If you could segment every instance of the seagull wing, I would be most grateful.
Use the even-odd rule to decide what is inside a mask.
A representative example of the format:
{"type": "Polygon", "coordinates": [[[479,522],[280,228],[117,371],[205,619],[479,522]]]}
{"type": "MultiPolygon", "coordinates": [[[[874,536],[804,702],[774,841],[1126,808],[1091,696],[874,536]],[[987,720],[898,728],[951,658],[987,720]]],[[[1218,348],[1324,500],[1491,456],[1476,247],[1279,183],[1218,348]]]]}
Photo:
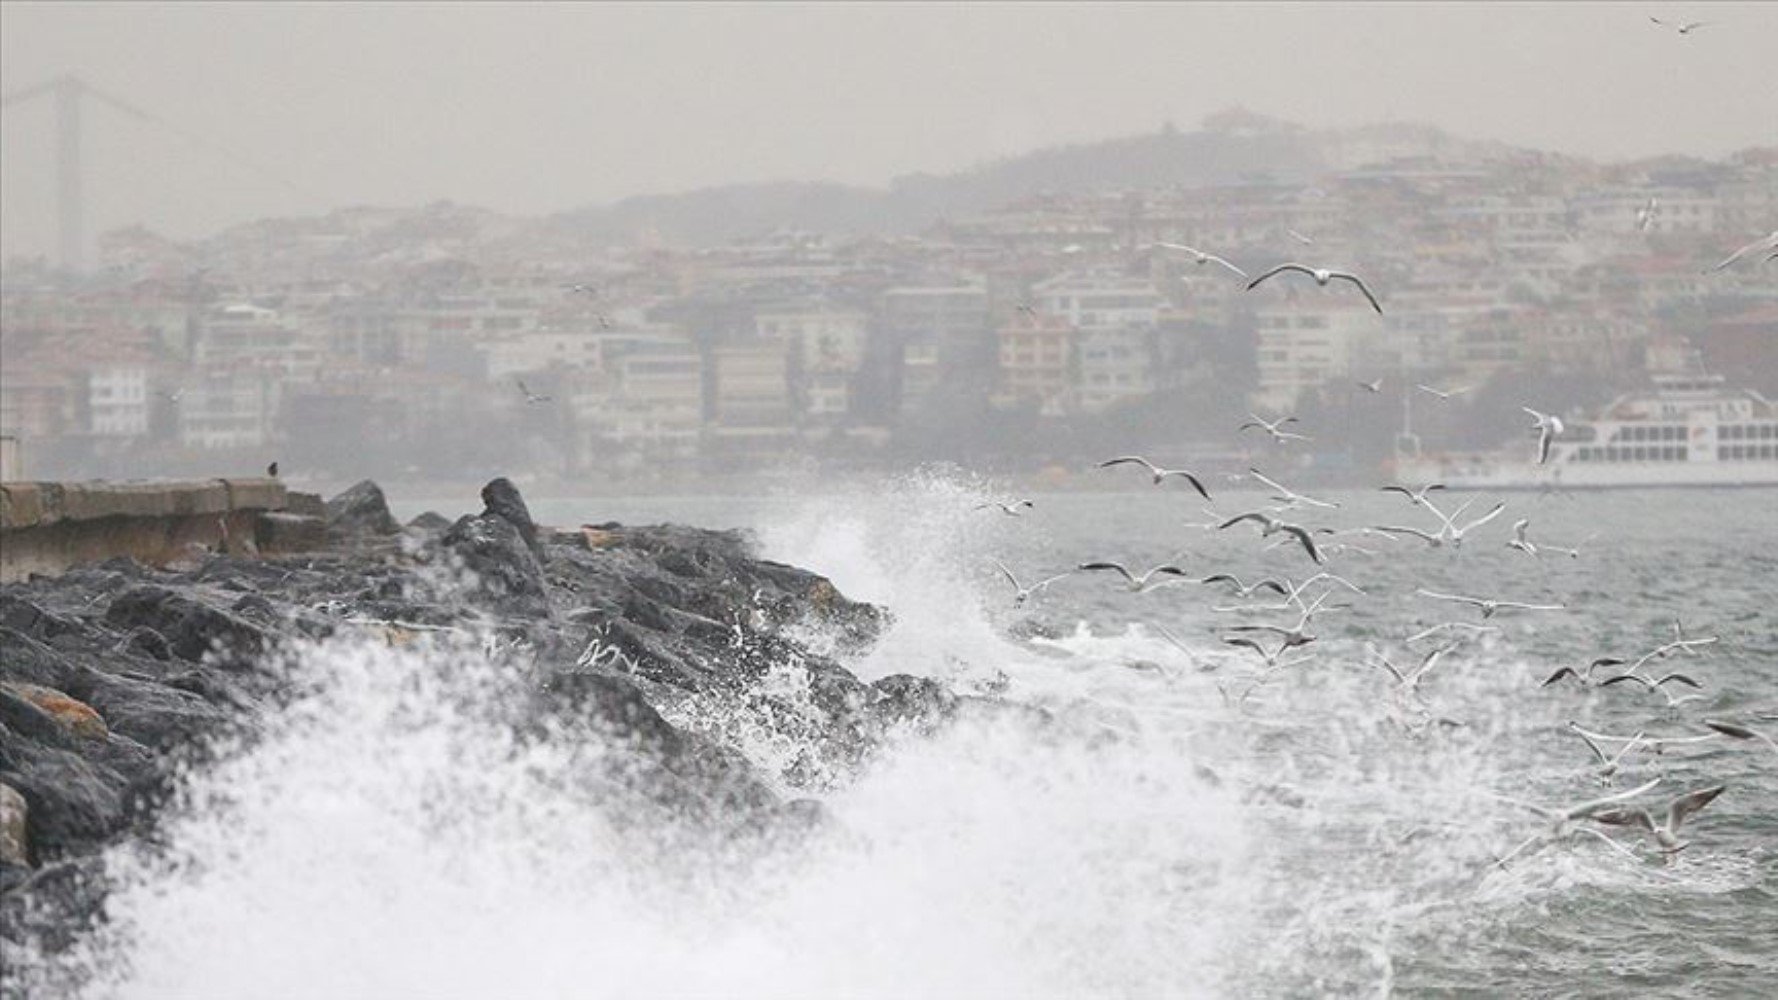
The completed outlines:
{"type": "Polygon", "coordinates": [[[997,560],[993,560],[994,564],[1017,592],[1025,590],[1007,566],[997,560]]]}
{"type": "Polygon", "coordinates": [[[1667,824],[1670,831],[1676,834],[1686,819],[1706,806],[1726,789],[1727,785],[1717,785],[1688,793],[1675,799],[1669,806],[1667,816],[1667,824]]]}
{"type": "Polygon", "coordinates": [[[1108,570],[1117,572],[1130,582],[1135,583],[1136,579],[1123,565],[1112,562],[1090,562],[1081,564],[1078,569],[1084,571],[1101,571],[1108,570]]]}
{"type": "Polygon", "coordinates": [[[1266,525],[1272,520],[1268,514],[1256,511],[1238,515],[1229,519],[1218,525],[1219,531],[1243,521],[1253,520],[1266,525]]]}
{"type": "Polygon", "coordinates": [[[1372,530],[1396,534],[1407,534],[1416,536],[1430,543],[1438,543],[1438,538],[1419,529],[1411,527],[1385,526],[1374,526],[1372,530]]]}
{"type": "Polygon", "coordinates": [[[1293,525],[1285,525],[1282,530],[1296,537],[1313,561],[1318,564],[1322,564],[1326,561],[1317,548],[1309,532],[1299,526],[1293,525]]]}
{"type": "Polygon", "coordinates": [[[1636,788],[1614,794],[1579,804],[1570,808],[1563,813],[1564,819],[1574,819],[1590,815],[1597,812],[1606,806],[1635,797],[1653,789],[1658,785],[1661,779],[1657,777],[1636,788]]]}
{"type": "Polygon", "coordinates": [[[1600,682],[1599,687],[1608,687],[1621,682],[1632,681],[1642,684],[1647,689],[1651,689],[1655,686],[1643,677],[1635,674],[1623,674],[1608,678],[1600,682]]]}
{"type": "Polygon", "coordinates": [[[1330,278],[1348,281],[1358,287],[1379,315],[1383,314],[1382,307],[1372,292],[1361,278],[1348,272],[1334,272],[1330,278]]]}
{"type": "Polygon", "coordinates": [[[1306,266],[1295,263],[1285,263],[1277,266],[1263,273],[1249,282],[1247,290],[1251,290],[1264,281],[1278,274],[1290,271],[1300,272],[1314,277],[1314,271],[1306,266]]]}
{"type": "Polygon", "coordinates": [[[1250,467],[1249,472],[1251,476],[1263,484],[1288,496],[1295,496],[1296,494],[1280,484],[1261,473],[1256,469],[1250,467]]]}
{"type": "Polygon", "coordinates": [[[1486,514],[1470,523],[1464,527],[1463,531],[1468,531],[1486,523],[1491,520],[1503,511],[1505,506],[1504,502],[1500,502],[1486,514]]]}
{"type": "Polygon", "coordinates": [[[1615,808],[1594,813],[1587,817],[1599,823],[1616,826],[1635,826],[1652,833],[1655,828],[1654,821],[1647,811],[1639,809],[1615,808]]]}
{"type": "Polygon", "coordinates": [[[1545,426],[1540,433],[1538,465],[1547,464],[1555,434],[1553,427],[1545,426]]]}
{"type": "Polygon", "coordinates": [[[1152,473],[1157,473],[1161,471],[1151,462],[1142,456],[1122,456],[1099,463],[1098,468],[1105,468],[1121,464],[1139,464],[1145,467],[1152,473]]]}
{"type": "Polygon", "coordinates": [[[1603,752],[1595,742],[1585,734],[1576,732],[1601,765],[1609,764],[1609,761],[1603,752]]]}
{"type": "Polygon", "coordinates": [[[1170,476],[1182,477],[1188,481],[1204,499],[1208,500],[1212,499],[1200,480],[1189,471],[1181,470],[1164,470],[1155,473],[1163,478],[1170,476]]]}
{"type": "Polygon", "coordinates": [[[1276,580],[1268,579],[1256,582],[1253,586],[1254,590],[1263,589],[1269,589],[1282,596],[1286,597],[1290,596],[1289,590],[1282,584],[1276,580]]]}
{"type": "Polygon", "coordinates": [[[1218,264],[1244,279],[1249,277],[1245,271],[1220,256],[1209,254],[1203,255],[1209,260],[1218,264]]]}
{"type": "Polygon", "coordinates": [[[1488,602],[1476,598],[1459,595],[1451,595],[1417,588],[1416,593],[1431,598],[1464,603],[1478,607],[1484,607],[1488,602]]]}
{"type": "Polygon", "coordinates": [[[1659,687],[1670,681],[1685,685],[1694,689],[1701,689],[1702,685],[1698,681],[1683,673],[1674,672],[1666,675],[1653,682],[1653,687],[1659,687]]]}
{"type": "MultiPolygon", "coordinates": [[[[1547,687],[1555,683],[1564,677],[1574,677],[1577,681],[1582,679],[1579,673],[1571,667],[1563,666],[1553,673],[1541,683],[1539,687],[1547,687]]],[[[1588,744],[1592,745],[1591,740],[1587,740],[1588,744]]]]}

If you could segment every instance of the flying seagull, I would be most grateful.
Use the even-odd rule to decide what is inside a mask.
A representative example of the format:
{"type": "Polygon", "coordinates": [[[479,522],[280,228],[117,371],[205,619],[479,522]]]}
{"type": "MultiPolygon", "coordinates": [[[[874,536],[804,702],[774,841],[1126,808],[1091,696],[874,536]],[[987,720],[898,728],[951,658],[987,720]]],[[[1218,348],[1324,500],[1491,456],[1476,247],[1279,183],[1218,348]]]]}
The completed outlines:
{"type": "Polygon", "coordinates": [[[1262,589],[1270,589],[1282,597],[1292,596],[1285,585],[1269,578],[1260,580],[1250,585],[1244,583],[1232,574],[1219,573],[1200,579],[1199,583],[1209,585],[1220,583],[1229,583],[1233,585],[1233,596],[1242,599],[1248,598],[1262,589]]]}
{"type": "Polygon", "coordinates": [[[598,297],[599,293],[596,287],[586,283],[572,283],[561,286],[571,294],[584,294],[592,298],[598,297]]]}
{"type": "Polygon", "coordinates": [[[1445,631],[1454,630],[1461,630],[1475,633],[1500,631],[1499,626],[1481,625],[1465,622],[1450,621],[1434,625],[1406,638],[1405,642],[1411,644],[1445,631]]]}
{"type": "Polygon", "coordinates": [[[1238,515],[1227,520],[1218,526],[1219,531],[1244,521],[1253,521],[1261,525],[1261,537],[1265,538],[1280,532],[1294,536],[1315,563],[1320,564],[1324,563],[1324,558],[1316,546],[1310,533],[1299,525],[1284,522],[1263,511],[1255,511],[1238,515]]]}
{"type": "Polygon", "coordinates": [[[1279,658],[1292,647],[1289,643],[1281,644],[1277,650],[1269,651],[1257,640],[1244,636],[1232,636],[1221,639],[1225,644],[1252,649],[1261,656],[1269,670],[1275,670],[1305,661],[1308,657],[1282,663],[1279,658]]]}
{"type": "Polygon", "coordinates": [[[1174,476],[1182,477],[1207,500],[1212,499],[1200,479],[1190,471],[1182,469],[1166,469],[1158,466],[1142,456],[1129,455],[1117,457],[1100,463],[1097,467],[1102,469],[1122,464],[1139,464],[1148,470],[1152,476],[1153,484],[1159,486],[1166,478],[1174,476]]]}
{"type": "Polygon", "coordinates": [[[1628,661],[1613,657],[1600,657],[1591,661],[1581,671],[1569,666],[1563,666],[1554,672],[1540,684],[1540,687],[1548,687],[1566,677],[1571,677],[1583,684],[1590,683],[1592,672],[1601,667],[1622,665],[1628,661]]]}
{"type": "Polygon", "coordinates": [[[1165,564],[1154,567],[1138,576],[1134,575],[1123,564],[1101,561],[1081,564],[1078,569],[1082,571],[1113,571],[1123,576],[1129,583],[1131,592],[1141,592],[1178,581],[1174,580],[1154,580],[1158,576],[1182,578],[1187,576],[1184,570],[1170,564],[1165,564]]]}
{"type": "Polygon", "coordinates": [[[1659,203],[1656,197],[1651,196],[1645,204],[1637,210],[1636,219],[1638,232],[1646,232],[1652,225],[1659,211],[1659,203]]]}
{"type": "Polygon", "coordinates": [[[1685,22],[1671,22],[1650,16],[1649,20],[1654,24],[1675,29],[1679,35],[1688,35],[1692,32],[1711,23],[1699,21],[1685,22]]]}
{"type": "Polygon", "coordinates": [[[1252,280],[1247,287],[1250,291],[1264,281],[1278,274],[1291,271],[1298,272],[1311,276],[1319,286],[1325,287],[1333,280],[1347,281],[1357,286],[1379,315],[1383,313],[1380,303],[1362,279],[1349,272],[1320,268],[1313,268],[1297,263],[1286,263],[1277,266],[1252,280]]]}
{"type": "MultiPolygon", "coordinates": [[[[1557,834],[1567,823],[1593,815],[1616,803],[1648,792],[1659,784],[1660,778],[1655,778],[1636,788],[1577,804],[1566,809],[1556,809],[1501,796],[1503,800],[1527,808],[1552,821],[1557,834]]],[[[1540,833],[1527,839],[1498,859],[1495,864],[1504,867],[1507,862],[1541,840],[1545,839],[1550,834],[1540,833]]]]}
{"type": "Polygon", "coordinates": [[[552,401],[553,397],[549,395],[536,394],[529,390],[525,383],[521,380],[515,380],[516,384],[525,398],[527,404],[537,404],[546,403],[552,401]]]}
{"type": "Polygon", "coordinates": [[[1282,502],[1286,507],[1300,505],[1314,506],[1329,509],[1337,509],[1340,505],[1336,502],[1325,501],[1295,492],[1261,473],[1256,469],[1250,467],[1249,473],[1253,478],[1278,492],[1271,498],[1282,502]]]}
{"type": "Polygon", "coordinates": [[[1619,742],[1638,741],[1656,755],[1661,755],[1668,746],[1700,743],[1717,738],[1722,733],[1713,732],[1700,735],[1682,736],[1651,737],[1641,733],[1631,737],[1619,736],[1585,729],[1571,719],[1567,724],[1568,728],[1597,742],[1619,742]]]}
{"type": "Polygon", "coordinates": [[[1293,229],[1286,229],[1286,234],[1292,239],[1303,245],[1313,245],[1315,241],[1310,237],[1293,229]]]}
{"type": "Polygon", "coordinates": [[[1688,845],[1678,839],[1678,834],[1686,819],[1706,806],[1728,787],[1720,784],[1689,792],[1674,799],[1669,803],[1663,822],[1657,822],[1646,809],[1617,808],[1593,813],[1587,818],[1606,825],[1639,827],[1653,839],[1669,860],[1688,845]]]}
{"type": "Polygon", "coordinates": [[[1479,609],[1484,620],[1489,619],[1502,610],[1546,611],[1559,611],[1566,610],[1565,605],[1544,605],[1492,599],[1485,599],[1441,593],[1418,588],[1415,593],[1426,597],[1471,605],[1479,609]]]}
{"type": "Polygon", "coordinates": [[[1383,379],[1380,377],[1369,382],[1359,381],[1355,384],[1373,394],[1380,393],[1383,379]]]}
{"type": "Polygon", "coordinates": [[[1010,502],[991,501],[977,505],[973,510],[981,510],[993,508],[998,508],[1005,514],[1009,516],[1018,516],[1022,509],[1034,508],[1034,503],[1026,498],[1010,502]]]}
{"type": "Polygon", "coordinates": [[[1634,738],[1625,742],[1615,755],[1608,758],[1596,742],[1583,733],[1575,732],[1586,745],[1596,760],[1601,782],[1607,785],[1620,768],[1625,757],[1635,749],[1642,741],[1643,733],[1639,732],[1634,738]]]}
{"type": "Polygon", "coordinates": [[[1504,503],[1498,503],[1488,513],[1461,527],[1456,525],[1456,520],[1468,507],[1471,502],[1467,501],[1448,517],[1429,503],[1425,505],[1444,521],[1436,535],[1417,528],[1402,526],[1374,526],[1373,530],[1394,534],[1415,536],[1428,543],[1429,547],[1438,548],[1448,543],[1455,548],[1460,548],[1466,533],[1488,522],[1504,510],[1504,503]]]}
{"type": "Polygon", "coordinates": [[[1447,486],[1441,483],[1432,483],[1416,491],[1404,486],[1394,485],[1379,488],[1383,492],[1394,492],[1402,494],[1413,504],[1417,506],[1430,506],[1427,496],[1430,492],[1446,490],[1447,486]]]}
{"type": "Polygon", "coordinates": [[[1558,416],[1541,413],[1528,407],[1522,406],[1520,408],[1534,419],[1533,429],[1539,433],[1538,464],[1547,464],[1553,441],[1564,432],[1564,424],[1558,416]]]}
{"type": "Polygon", "coordinates": [[[1207,263],[1216,263],[1244,279],[1248,278],[1247,273],[1222,257],[1199,250],[1185,245],[1162,242],[1158,242],[1154,246],[1167,250],[1190,255],[1195,263],[1201,266],[1207,263]]]}
{"type": "Polygon", "coordinates": [[[1027,587],[1021,584],[1007,566],[997,560],[993,560],[996,566],[1014,588],[1015,594],[1013,600],[1014,606],[1022,606],[1032,597],[1042,592],[1050,585],[1066,577],[1069,573],[1058,574],[1027,587]]]}
{"type": "Polygon", "coordinates": [[[1436,648],[1424,655],[1419,665],[1410,672],[1405,673],[1390,661],[1385,654],[1373,648],[1371,651],[1379,666],[1387,670],[1397,681],[1399,690],[1410,696],[1417,696],[1419,684],[1444,655],[1457,648],[1456,643],[1436,648]]]}
{"type": "Polygon", "coordinates": [[[1286,416],[1273,421],[1267,421],[1254,414],[1248,413],[1251,419],[1238,427],[1238,432],[1257,427],[1263,429],[1275,442],[1282,443],[1288,440],[1309,441],[1313,438],[1278,429],[1283,425],[1300,422],[1295,416],[1286,416]]]}

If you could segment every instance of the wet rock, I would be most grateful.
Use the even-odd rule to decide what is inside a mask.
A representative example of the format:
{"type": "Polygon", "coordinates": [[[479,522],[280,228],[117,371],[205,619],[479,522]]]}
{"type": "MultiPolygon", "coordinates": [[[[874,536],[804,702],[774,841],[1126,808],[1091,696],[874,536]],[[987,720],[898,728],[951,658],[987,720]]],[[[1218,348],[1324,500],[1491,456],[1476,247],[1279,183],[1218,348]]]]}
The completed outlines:
{"type": "Polygon", "coordinates": [[[39,685],[26,683],[5,684],[5,692],[34,706],[68,734],[87,739],[103,740],[110,734],[105,720],[93,707],[59,690],[39,685]]]}
{"type": "Polygon", "coordinates": [[[428,534],[440,533],[449,529],[452,523],[449,519],[434,511],[428,510],[416,516],[408,522],[406,527],[412,530],[428,534]]]}
{"type": "Polygon", "coordinates": [[[31,854],[38,858],[99,845],[123,827],[126,817],[123,793],[129,783],[119,775],[69,750],[46,746],[25,744],[8,748],[9,770],[3,778],[26,798],[31,822],[29,829],[31,854]]]}
{"type": "Polygon", "coordinates": [[[490,481],[480,491],[485,507],[483,515],[501,518],[514,526],[535,558],[541,562],[545,556],[538,537],[538,530],[519,491],[510,480],[503,477],[490,481]]]}
{"type": "Polygon", "coordinates": [[[28,804],[23,795],[9,784],[0,781],[0,864],[26,867],[30,866],[27,837],[29,812],[28,804]]]}
{"type": "Polygon", "coordinates": [[[885,724],[890,726],[910,724],[918,728],[930,728],[950,718],[957,709],[957,697],[934,679],[898,674],[882,678],[870,685],[872,713],[885,724]]]}
{"type": "Polygon", "coordinates": [[[390,513],[384,493],[377,484],[368,479],[354,485],[326,502],[326,529],[330,537],[343,540],[392,535],[399,531],[399,525],[390,513]]]}
{"type": "Polygon", "coordinates": [[[242,663],[265,650],[265,635],[246,620],[197,600],[163,587],[144,585],[131,588],[115,598],[106,611],[106,622],[123,629],[147,627],[163,635],[175,657],[195,662],[213,650],[220,651],[224,663],[242,663]]]}
{"type": "Polygon", "coordinates": [[[471,590],[476,597],[494,604],[500,612],[545,616],[549,611],[542,567],[516,526],[505,518],[484,515],[462,517],[440,539],[441,547],[455,556],[472,576],[471,590]]]}

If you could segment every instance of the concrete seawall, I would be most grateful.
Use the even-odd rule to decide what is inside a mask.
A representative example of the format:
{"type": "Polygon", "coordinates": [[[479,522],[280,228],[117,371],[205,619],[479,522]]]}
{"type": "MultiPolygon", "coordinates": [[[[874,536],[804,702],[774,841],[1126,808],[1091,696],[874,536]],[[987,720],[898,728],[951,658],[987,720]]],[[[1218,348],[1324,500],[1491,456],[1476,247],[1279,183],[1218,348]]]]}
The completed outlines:
{"type": "Polygon", "coordinates": [[[77,565],[123,556],[158,567],[201,550],[247,555],[262,551],[300,551],[324,540],[324,524],[310,512],[305,494],[292,494],[276,479],[58,483],[54,482],[17,482],[0,484],[0,581],[15,581],[32,573],[53,574],[77,565]]]}

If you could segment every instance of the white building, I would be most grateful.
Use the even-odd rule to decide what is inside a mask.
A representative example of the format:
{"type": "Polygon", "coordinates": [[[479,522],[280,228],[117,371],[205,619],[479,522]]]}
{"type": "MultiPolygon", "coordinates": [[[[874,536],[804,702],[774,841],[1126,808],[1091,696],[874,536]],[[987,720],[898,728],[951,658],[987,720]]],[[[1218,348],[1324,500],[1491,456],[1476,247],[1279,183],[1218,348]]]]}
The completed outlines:
{"type": "Polygon", "coordinates": [[[96,368],[87,373],[87,403],[88,429],[91,434],[104,437],[133,437],[147,434],[150,426],[149,381],[147,370],[140,366],[123,365],[96,368]]]}

